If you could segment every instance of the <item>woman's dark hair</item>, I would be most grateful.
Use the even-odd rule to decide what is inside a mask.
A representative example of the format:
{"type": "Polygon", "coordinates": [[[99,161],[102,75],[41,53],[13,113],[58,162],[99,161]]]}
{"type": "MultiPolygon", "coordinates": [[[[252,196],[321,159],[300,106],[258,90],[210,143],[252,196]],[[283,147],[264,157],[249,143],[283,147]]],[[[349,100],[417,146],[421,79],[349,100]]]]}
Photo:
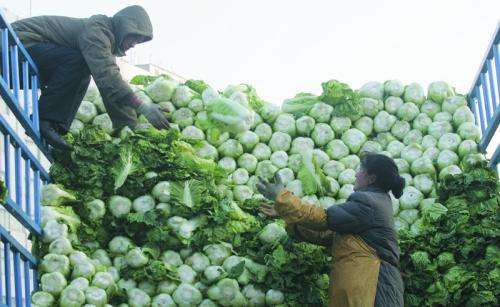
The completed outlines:
{"type": "Polygon", "coordinates": [[[392,194],[398,199],[402,196],[405,185],[405,179],[399,175],[398,168],[393,159],[381,154],[365,153],[361,159],[361,167],[370,175],[375,175],[375,181],[373,185],[387,192],[392,191],[392,194]]]}

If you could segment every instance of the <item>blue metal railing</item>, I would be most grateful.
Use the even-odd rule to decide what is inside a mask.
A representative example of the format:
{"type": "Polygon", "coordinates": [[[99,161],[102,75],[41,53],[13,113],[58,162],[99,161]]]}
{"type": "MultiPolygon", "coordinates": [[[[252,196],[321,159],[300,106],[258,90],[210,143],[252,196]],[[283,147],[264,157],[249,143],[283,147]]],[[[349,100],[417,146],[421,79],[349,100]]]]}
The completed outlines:
{"type": "MultiPolygon", "coordinates": [[[[27,231],[32,236],[39,237],[43,234],[40,225],[40,215],[41,187],[49,181],[49,175],[40,162],[23,140],[9,124],[4,115],[0,114],[0,140],[2,140],[0,156],[0,166],[3,166],[4,175],[2,179],[7,187],[7,199],[2,205],[27,231]]],[[[21,124],[26,134],[45,155],[50,160],[48,149],[40,135],[39,127],[38,104],[39,87],[37,67],[23,46],[0,10],[0,96],[15,117],[17,122],[21,124]]],[[[4,257],[0,265],[0,306],[30,306],[30,293],[37,288],[38,278],[36,270],[37,260],[9,231],[5,225],[0,225],[0,254],[4,257]]]]}
{"type": "Polygon", "coordinates": [[[40,136],[38,110],[38,97],[39,87],[38,70],[34,62],[5,18],[2,11],[0,9],[0,45],[1,63],[0,94],[21,125],[25,130],[27,135],[31,137],[37,146],[50,158],[48,147],[42,140],[40,136]],[[20,96],[21,87],[24,95],[20,96]]]}
{"type": "Polygon", "coordinates": [[[18,221],[32,233],[37,235],[41,235],[41,230],[39,225],[40,219],[40,192],[41,184],[45,184],[49,181],[49,177],[48,173],[15,132],[0,114],[0,133],[2,134],[4,142],[3,147],[5,181],[8,193],[4,206],[18,221]]]}
{"type": "MultiPolygon", "coordinates": [[[[473,111],[476,117],[476,121],[481,129],[482,137],[478,148],[483,152],[485,152],[497,130],[500,122],[500,52],[500,22],[499,22],[485,56],[482,62],[473,84],[469,92],[469,106],[473,111]]],[[[500,147],[498,144],[491,158],[491,162],[492,166],[496,166],[500,161],[500,147]]]]}
{"type": "Polygon", "coordinates": [[[6,301],[0,301],[0,306],[13,306],[14,302],[16,307],[23,306],[31,306],[30,297],[32,291],[37,289],[38,285],[37,281],[38,277],[36,269],[38,263],[37,259],[2,227],[0,227],[0,252],[2,252],[4,258],[2,267],[0,267],[0,271],[4,273],[2,278],[0,278],[0,298],[6,301]],[[13,275],[14,280],[11,279],[13,275]]]}

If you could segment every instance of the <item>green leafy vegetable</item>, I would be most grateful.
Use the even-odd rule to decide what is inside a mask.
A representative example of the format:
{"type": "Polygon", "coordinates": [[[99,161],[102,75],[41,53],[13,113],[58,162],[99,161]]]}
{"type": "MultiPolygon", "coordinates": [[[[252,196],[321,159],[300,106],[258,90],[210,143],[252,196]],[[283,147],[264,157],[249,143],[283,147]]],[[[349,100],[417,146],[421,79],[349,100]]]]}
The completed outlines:
{"type": "Polygon", "coordinates": [[[320,100],[334,107],[333,114],[335,116],[346,116],[351,117],[351,116],[359,114],[360,112],[359,98],[357,93],[350,88],[347,84],[340,82],[336,80],[332,80],[322,83],[323,92],[321,96],[320,95],[320,100]]]}
{"type": "Polygon", "coordinates": [[[185,85],[189,87],[191,89],[201,95],[205,89],[209,87],[203,80],[196,80],[190,79],[185,82],[185,85]]]}

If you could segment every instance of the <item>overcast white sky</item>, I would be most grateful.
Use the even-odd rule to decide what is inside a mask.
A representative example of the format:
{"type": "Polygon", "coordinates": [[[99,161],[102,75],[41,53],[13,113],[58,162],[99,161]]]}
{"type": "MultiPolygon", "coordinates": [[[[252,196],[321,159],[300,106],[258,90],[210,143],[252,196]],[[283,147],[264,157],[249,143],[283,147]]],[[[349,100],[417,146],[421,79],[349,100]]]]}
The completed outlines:
{"type": "MultiPolygon", "coordinates": [[[[90,0],[80,1],[56,0],[32,0],[31,15],[47,14],[85,17],[95,14],[111,15],[128,4],[142,4],[150,14],[154,27],[154,41],[135,48],[132,55],[140,62],[152,61],[187,78],[202,78],[218,89],[230,84],[243,82],[253,84],[262,97],[276,103],[301,91],[319,92],[321,82],[332,78],[341,80],[356,88],[368,81],[396,78],[406,83],[417,81],[425,86],[433,80],[447,80],[463,93],[468,91],[500,16],[500,0],[425,0],[415,1],[393,0],[323,0],[286,0],[254,0],[250,1],[222,0],[185,0],[153,1],[90,0]]],[[[29,15],[29,0],[0,0],[1,5],[20,15],[29,15]]]]}

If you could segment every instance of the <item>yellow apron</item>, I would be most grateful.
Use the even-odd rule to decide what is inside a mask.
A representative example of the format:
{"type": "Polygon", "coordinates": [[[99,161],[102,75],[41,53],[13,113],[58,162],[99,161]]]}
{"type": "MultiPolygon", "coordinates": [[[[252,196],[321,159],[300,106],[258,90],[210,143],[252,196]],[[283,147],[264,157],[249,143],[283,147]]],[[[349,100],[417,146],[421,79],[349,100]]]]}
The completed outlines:
{"type": "Polygon", "coordinates": [[[325,210],[303,202],[287,190],[282,190],[276,200],[276,210],[285,221],[290,234],[310,243],[319,244],[331,247],[333,256],[332,267],[330,277],[330,298],[329,307],[365,307],[374,306],[380,266],[380,261],[374,249],[367,245],[360,237],[353,235],[341,235],[328,230],[326,212],[325,210]]]}
{"type": "Polygon", "coordinates": [[[331,282],[330,291],[330,307],[342,307],[346,306],[355,307],[363,307],[374,306],[380,266],[380,260],[373,249],[366,244],[361,238],[353,235],[340,235],[338,241],[334,246],[333,251],[332,271],[330,277],[331,282]]]}

